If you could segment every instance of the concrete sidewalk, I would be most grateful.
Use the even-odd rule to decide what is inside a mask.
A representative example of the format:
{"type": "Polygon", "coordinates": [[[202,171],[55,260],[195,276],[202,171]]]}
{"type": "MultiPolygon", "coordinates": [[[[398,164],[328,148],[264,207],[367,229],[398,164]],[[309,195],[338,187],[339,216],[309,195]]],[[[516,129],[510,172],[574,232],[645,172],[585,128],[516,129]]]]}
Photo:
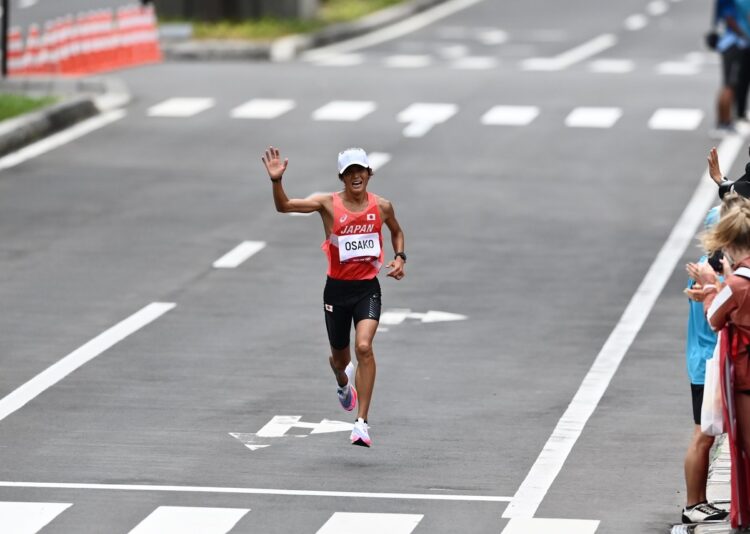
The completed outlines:
{"type": "Polygon", "coordinates": [[[53,96],[58,98],[59,102],[48,107],[0,122],[0,157],[13,152],[102,112],[126,106],[132,98],[127,87],[118,79],[106,77],[76,79],[58,78],[15,78],[0,80],[0,92],[8,94],[20,94],[32,97],[40,97],[53,96]]]}

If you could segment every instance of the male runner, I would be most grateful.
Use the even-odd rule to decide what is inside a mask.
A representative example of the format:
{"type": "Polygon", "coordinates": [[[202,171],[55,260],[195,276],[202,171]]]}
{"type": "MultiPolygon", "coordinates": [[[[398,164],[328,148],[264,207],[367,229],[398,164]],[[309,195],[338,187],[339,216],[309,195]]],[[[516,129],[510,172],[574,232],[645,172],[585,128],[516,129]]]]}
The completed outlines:
{"type": "Polygon", "coordinates": [[[274,200],[277,211],[284,213],[305,213],[318,212],[321,216],[326,238],[321,247],[328,257],[327,281],[324,291],[324,305],[326,325],[332,354],[329,361],[338,385],[337,392],[340,403],[348,411],[352,411],[359,400],[357,418],[350,437],[352,444],[368,447],[372,445],[367,422],[376,372],[372,342],[377,329],[381,310],[381,291],[377,277],[384,260],[382,225],[386,224],[391,234],[391,241],[395,254],[394,259],[385,266],[391,270],[386,275],[400,281],[405,275],[404,234],[396,218],[392,204],[386,199],[367,192],[367,185],[373,173],[366,152],[360,148],[350,148],[338,154],[339,179],[345,184],[342,192],[313,195],[306,199],[289,199],[283,189],[282,178],[288,164],[288,159],[281,160],[279,149],[269,146],[262,159],[272,183],[274,200]],[[355,384],[350,383],[355,368],[351,362],[350,335],[352,320],[355,326],[355,351],[357,362],[355,384]]]}

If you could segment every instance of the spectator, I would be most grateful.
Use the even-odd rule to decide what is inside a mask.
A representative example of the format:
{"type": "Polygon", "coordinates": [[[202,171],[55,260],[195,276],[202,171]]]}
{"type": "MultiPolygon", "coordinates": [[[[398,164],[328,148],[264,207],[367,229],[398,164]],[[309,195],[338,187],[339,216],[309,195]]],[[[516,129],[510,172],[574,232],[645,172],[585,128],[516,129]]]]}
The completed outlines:
{"type": "Polygon", "coordinates": [[[748,48],[750,44],[750,21],[747,16],[750,6],[746,9],[737,4],[746,0],[716,0],[715,7],[715,26],[723,28],[723,32],[718,39],[716,50],[721,54],[722,62],[722,85],[717,100],[717,122],[716,129],[712,131],[712,137],[722,137],[729,134],[735,133],[732,114],[732,108],[735,103],[738,119],[745,119],[748,85],[750,81],[750,74],[748,70],[748,48]]]}
{"type": "Polygon", "coordinates": [[[726,409],[726,427],[730,446],[732,466],[732,497],[731,520],[733,528],[746,528],[750,526],[750,506],[748,457],[750,459],[750,357],[748,353],[750,342],[750,201],[743,198],[720,219],[713,229],[703,235],[702,242],[705,249],[711,253],[721,250],[725,256],[722,262],[726,278],[725,283],[720,282],[713,269],[705,265],[696,266],[691,271],[702,286],[699,299],[703,298],[708,322],[714,331],[722,330],[722,372],[723,396],[726,409]]]}

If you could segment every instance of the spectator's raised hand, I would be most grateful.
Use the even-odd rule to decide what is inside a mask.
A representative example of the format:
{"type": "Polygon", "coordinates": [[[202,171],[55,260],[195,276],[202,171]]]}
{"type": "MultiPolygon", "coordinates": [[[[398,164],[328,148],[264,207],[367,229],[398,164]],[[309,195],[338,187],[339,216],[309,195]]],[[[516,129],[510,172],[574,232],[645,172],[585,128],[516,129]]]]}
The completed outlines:
{"type": "Polygon", "coordinates": [[[715,147],[711,149],[707,158],[708,162],[708,166],[709,174],[712,180],[718,185],[722,184],[723,178],[723,174],[721,173],[717,149],[715,147]]]}

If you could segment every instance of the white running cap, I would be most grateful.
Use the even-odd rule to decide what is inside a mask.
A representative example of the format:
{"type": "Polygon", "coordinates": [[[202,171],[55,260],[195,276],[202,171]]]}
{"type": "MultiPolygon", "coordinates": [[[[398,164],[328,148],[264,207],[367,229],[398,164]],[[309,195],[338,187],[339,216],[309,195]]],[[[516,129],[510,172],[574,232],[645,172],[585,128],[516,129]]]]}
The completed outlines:
{"type": "Polygon", "coordinates": [[[338,158],[338,173],[342,175],[347,168],[353,165],[359,165],[369,169],[370,165],[368,157],[365,151],[361,148],[349,148],[339,153],[338,158]]]}

